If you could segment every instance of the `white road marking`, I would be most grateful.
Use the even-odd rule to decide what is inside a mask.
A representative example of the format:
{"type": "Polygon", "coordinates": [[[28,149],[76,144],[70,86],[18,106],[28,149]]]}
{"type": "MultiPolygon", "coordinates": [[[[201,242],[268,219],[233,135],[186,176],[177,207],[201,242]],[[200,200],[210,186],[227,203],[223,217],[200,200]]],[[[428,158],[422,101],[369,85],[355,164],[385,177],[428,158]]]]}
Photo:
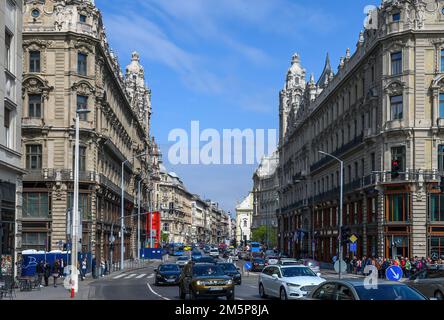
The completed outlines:
{"type": "Polygon", "coordinates": [[[150,279],[154,277],[154,274],[152,274],[146,277],[149,279],[150,279]]]}
{"type": "Polygon", "coordinates": [[[235,300],[244,300],[246,299],[240,298],[235,298],[235,300]]]}
{"type": "Polygon", "coordinates": [[[147,274],[142,274],[138,276],[137,275],[136,279],[139,279],[145,276],[147,274]]]}
{"type": "Polygon", "coordinates": [[[147,285],[150,291],[157,296],[165,300],[171,300],[168,298],[164,297],[153,290],[149,283],[147,283],[147,285]]]}
{"type": "Polygon", "coordinates": [[[126,277],[125,278],[125,279],[129,279],[137,275],[138,274],[132,274],[126,277]]]}
{"type": "Polygon", "coordinates": [[[122,277],[126,275],[127,274],[123,274],[119,275],[113,278],[113,279],[117,279],[122,277]]]}
{"type": "Polygon", "coordinates": [[[257,284],[256,286],[250,285],[248,285],[249,287],[257,289],[258,288],[257,284]]]}

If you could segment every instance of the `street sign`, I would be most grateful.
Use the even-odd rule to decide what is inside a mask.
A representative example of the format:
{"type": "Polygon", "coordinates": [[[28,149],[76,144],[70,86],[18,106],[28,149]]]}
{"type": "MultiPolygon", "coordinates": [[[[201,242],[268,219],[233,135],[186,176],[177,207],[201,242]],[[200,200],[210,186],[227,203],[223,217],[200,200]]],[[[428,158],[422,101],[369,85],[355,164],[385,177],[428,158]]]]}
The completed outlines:
{"type": "Polygon", "coordinates": [[[334,265],[334,269],[338,274],[341,269],[341,273],[346,272],[347,268],[346,262],[343,260],[337,260],[334,265]]]}
{"type": "Polygon", "coordinates": [[[252,266],[250,262],[246,262],[244,265],[244,268],[247,270],[251,270],[252,266]]]}
{"type": "Polygon", "coordinates": [[[351,252],[352,252],[356,253],[357,251],[357,244],[355,241],[354,243],[350,243],[349,247],[351,252]]]}
{"type": "Polygon", "coordinates": [[[391,281],[398,281],[402,278],[403,272],[400,266],[390,266],[386,271],[386,278],[391,281]]]}
{"type": "Polygon", "coordinates": [[[352,243],[355,243],[358,239],[355,234],[352,234],[349,239],[352,243]]]}

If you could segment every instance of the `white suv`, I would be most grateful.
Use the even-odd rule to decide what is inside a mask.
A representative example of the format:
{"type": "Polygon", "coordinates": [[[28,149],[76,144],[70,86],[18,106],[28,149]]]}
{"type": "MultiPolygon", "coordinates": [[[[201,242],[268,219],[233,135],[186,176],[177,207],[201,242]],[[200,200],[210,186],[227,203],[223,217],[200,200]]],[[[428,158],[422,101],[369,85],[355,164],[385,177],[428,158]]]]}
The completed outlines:
{"type": "Polygon", "coordinates": [[[214,249],[214,248],[210,250],[209,254],[211,257],[218,258],[219,256],[219,251],[218,249],[214,249]]]}
{"type": "Polygon", "coordinates": [[[320,277],[320,273],[316,274],[308,267],[303,265],[271,265],[264,268],[260,274],[258,279],[259,293],[262,298],[266,298],[268,296],[272,296],[277,297],[283,300],[292,299],[299,299],[304,297],[318,285],[326,280],[320,277]]]}

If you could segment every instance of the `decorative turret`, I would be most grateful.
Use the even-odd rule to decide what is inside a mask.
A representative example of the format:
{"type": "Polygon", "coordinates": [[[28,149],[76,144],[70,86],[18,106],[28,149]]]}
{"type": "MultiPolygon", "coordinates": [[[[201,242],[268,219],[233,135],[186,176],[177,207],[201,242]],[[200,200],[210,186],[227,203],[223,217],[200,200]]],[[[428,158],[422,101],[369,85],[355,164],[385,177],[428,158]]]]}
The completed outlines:
{"type": "Polygon", "coordinates": [[[143,124],[148,131],[149,129],[151,110],[151,93],[150,89],[145,86],[145,80],[144,69],[140,62],[140,56],[137,52],[133,52],[131,62],[126,68],[125,81],[125,88],[130,100],[130,102],[135,113],[138,115],[139,119],[143,124]]]}
{"type": "Polygon", "coordinates": [[[330,74],[332,73],[332,70],[330,62],[329,54],[327,53],[326,59],[323,71],[317,83],[317,86],[323,89],[324,88],[328,85],[329,81],[330,74]]]}

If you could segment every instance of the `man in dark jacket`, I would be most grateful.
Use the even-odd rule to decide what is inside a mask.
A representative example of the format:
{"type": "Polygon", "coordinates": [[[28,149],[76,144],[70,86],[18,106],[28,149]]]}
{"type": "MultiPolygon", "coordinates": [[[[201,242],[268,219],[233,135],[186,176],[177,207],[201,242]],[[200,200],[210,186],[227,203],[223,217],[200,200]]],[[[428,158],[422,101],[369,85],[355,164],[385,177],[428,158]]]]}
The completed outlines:
{"type": "Polygon", "coordinates": [[[49,284],[49,279],[51,272],[51,267],[49,263],[45,262],[44,269],[44,274],[45,286],[48,286],[49,284]]]}
{"type": "Polygon", "coordinates": [[[45,262],[41,261],[37,264],[36,269],[36,273],[38,277],[38,282],[40,287],[43,287],[42,282],[44,274],[44,263],[45,262]]]}

